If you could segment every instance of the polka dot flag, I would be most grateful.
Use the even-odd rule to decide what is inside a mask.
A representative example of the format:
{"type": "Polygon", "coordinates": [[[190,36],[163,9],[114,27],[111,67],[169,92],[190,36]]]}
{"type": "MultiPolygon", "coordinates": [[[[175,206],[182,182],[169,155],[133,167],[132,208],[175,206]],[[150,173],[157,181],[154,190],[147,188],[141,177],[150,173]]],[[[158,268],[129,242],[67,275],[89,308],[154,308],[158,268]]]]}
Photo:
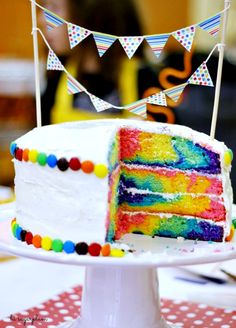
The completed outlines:
{"type": "MultiPolygon", "coordinates": [[[[82,286],[77,286],[62,293],[39,305],[18,313],[9,315],[8,317],[0,321],[0,328],[16,328],[20,327],[37,328],[57,328],[59,324],[67,322],[68,323],[77,318],[80,314],[82,298],[82,286]]],[[[161,302],[161,313],[166,320],[176,325],[176,327],[206,328],[232,328],[236,327],[236,310],[232,308],[222,309],[210,306],[200,303],[192,303],[187,301],[162,299],[161,302]]]]}
{"type": "Polygon", "coordinates": [[[162,92],[160,92],[158,93],[148,97],[147,99],[147,103],[153,104],[161,106],[167,106],[167,103],[165,94],[162,92]]]}
{"type": "Polygon", "coordinates": [[[192,45],[196,29],[194,25],[187,27],[176,31],[172,33],[172,36],[184,47],[189,51],[191,50],[192,45]]]}
{"type": "Polygon", "coordinates": [[[47,62],[47,70],[55,70],[64,71],[64,68],[60,61],[56,55],[52,50],[49,50],[49,52],[47,62]]]}
{"type": "Polygon", "coordinates": [[[134,37],[132,36],[128,37],[129,36],[125,37],[119,37],[119,40],[127,55],[130,60],[134,54],[139,46],[142,42],[144,38],[143,36],[134,37]]]}
{"type": "Polygon", "coordinates": [[[67,25],[68,29],[68,33],[69,41],[71,49],[75,47],[77,45],[92,33],[88,30],[82,27],[70,23],[68,24],[67,25]]]}
{"type": "Polygon", "coordinates": [[[110,103],[109,103],[99,98],[94,95],[90,94],[89,96],[97,112],[100,112],[106,110],[113,107],[112,106],[110,103]]]}
{"type": "Polygon", "coordinates": [[[209,86],[214,87],[214,86],[206,64],[204,61],[192,75],[188,80],[187,83],[192,84],[205,86],[209,86]]]}

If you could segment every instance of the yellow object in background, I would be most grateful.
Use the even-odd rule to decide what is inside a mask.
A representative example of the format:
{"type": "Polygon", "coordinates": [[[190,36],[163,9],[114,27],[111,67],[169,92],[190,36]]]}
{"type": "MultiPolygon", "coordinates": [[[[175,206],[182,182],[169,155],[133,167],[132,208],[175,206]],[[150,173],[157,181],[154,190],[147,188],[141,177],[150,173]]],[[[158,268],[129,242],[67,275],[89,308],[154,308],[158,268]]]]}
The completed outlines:
{"type": "Polygon", "coordinates": [[[14,201],[14,193],[12,189],[10,187],[0,186],[0,204],[3,204],[14,201]]]}

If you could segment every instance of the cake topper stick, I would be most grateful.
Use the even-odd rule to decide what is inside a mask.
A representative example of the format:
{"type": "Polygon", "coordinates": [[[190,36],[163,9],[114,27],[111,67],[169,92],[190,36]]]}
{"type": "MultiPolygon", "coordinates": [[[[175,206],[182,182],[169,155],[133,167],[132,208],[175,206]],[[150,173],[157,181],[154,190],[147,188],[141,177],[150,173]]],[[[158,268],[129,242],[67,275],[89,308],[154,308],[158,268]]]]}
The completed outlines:
{"type": "Polygon", "coordinates": [[[36,115],[37,127],[41,127],[42,123],[41,116],[41,103],[40,84],[39,64],[38,41],[37,30],[36,4],[32,1],[31,1],[32,22],[32,32],[33,40],[34,60],[35,80],[35,87],[36,107],[36,115]]]}
{"type": "Polygon", "coordinates": [[[221,42],[218,46],[219,55],[218,62],[217,77],[216,82],[215,93],[213,111],[211,125],[210,137],[213,139],[215,138],[216,125],[217,121],[218,111],[219,105],[219,101],[221,85],[223,62],[225,46],[225,37],[227,24],[229,7],[230,7],[231,0],[225,0],[224,3],[223,22],[223,26],[221,36],[221,42]]]}

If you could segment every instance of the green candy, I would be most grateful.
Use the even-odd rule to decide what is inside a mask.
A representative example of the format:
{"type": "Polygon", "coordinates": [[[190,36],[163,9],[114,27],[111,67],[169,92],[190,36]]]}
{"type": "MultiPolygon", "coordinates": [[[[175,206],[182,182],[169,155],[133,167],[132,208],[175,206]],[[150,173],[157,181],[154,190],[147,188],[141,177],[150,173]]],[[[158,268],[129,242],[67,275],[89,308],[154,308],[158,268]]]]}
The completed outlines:
{"type": "Polygon", "coordinates": [[[54,239],[52,243],[52,250],[54,250],[56,252],[62,252],[63,248],[63,242],[59,239],[54,239]]]}
{"type": "Polygon", "coordinates": [[[18,224],[14,224],[12,231],[14,236],[16,237],[16,231],[19,226],[18,224]]]}
{"type": "Polygon", "coordinates": [[[39,153],[38,158],[37,156],[37,161],[39,165],[44,166],[46,165],[47,161],[47,155],[44,153],[39,153]]]}
{"type": "Polygon", "coordinates": [[[236,221],[235,217],[232,221],[232,223],[235,229],[236,229],[236,221]]]}

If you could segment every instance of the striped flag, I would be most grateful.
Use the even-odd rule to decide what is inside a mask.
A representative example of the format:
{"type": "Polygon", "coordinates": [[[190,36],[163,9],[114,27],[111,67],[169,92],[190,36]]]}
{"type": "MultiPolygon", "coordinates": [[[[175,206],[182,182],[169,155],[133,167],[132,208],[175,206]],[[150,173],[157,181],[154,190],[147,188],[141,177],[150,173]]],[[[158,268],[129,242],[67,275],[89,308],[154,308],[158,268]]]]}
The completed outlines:
{"type": "Polygon", "coordinates": [[[145,36],[145,38],[148,43],[152,49],[157,58],[159,57],[170,35],[171,34],[161,34],[157,35],[151,35],[145,36]]]}
{"type": "Polygon", "coordinates": [[[213,87],[214,85],[213,83],[206,64],[204,61],[192,75],[188,80],[187,83],[192,84],[198,85],[209,86],[213,87]]]}
{"type": "Polygon", "coordinates": [[[177,102],[179,99],[183,91],[187,84],[188,83],[185,83],[180,85],[164,90],[164,92],[165,94],[174,101],[177,102]]]}
{"type": "Polygon", "coordinates": [[[58,58],[52,50],[49,50],[49,52],[47,60],[47,70],[55,70],[64,71],[64,66],[63,66],[58,58]]]}
{"type": "Polygon", "coordinates": [[[47,28],[49,31],[65,23],[65,21],[63,19],[49,11],[49,10],[44,9],[43,12],[44,12],[44,16],[46,20],[47,24],[47,28]]]}
{"type": "Polygon", "coordinates": [[[142,42],[144,38],[143,36],[134,37],[132,36],[126,36],[124,37],[120,37],[118,38],[127,55],[130,60],[131,58],[134,54],[137,49],[142,42]]]}
{"type": "Polygon", "coordinates": [[[215,15],[200,23],[198,25],[200,28],[206,31],[211,35],[214,37],[216,37],[218,33],[220,28],[221,18],[221,13],[216,15],[215,15]]]}
{"type": "Polygon", "coordinates": [[[70,45],[71,50],[73,48],[83,40],[91,34],[92,33],[88,30],[82,27],[69,23],[67,25],[68,30],[68,34],[70,45]]]}
{"type": "Polygon", "coordinates": [[[192,45],[196,29],[197,28],[193,25],[176,31],[172,33],[172,36],[184,47],[189,51],[191,50],[192,45]]]}
{"type": "Polygon", "coordinates": [[[115,41],[118,38],[115,36],[102,33],[94,32],[93,31],[93,35],[98,51],[99,55],[101,58],[108,49],[115,41]]]}
{"type": "Polygon", "coordinates": [[[67,85],[68,93],[72,95],[73,94],[74,94],[84,91],[85,89],[78,81],[69,74],[67,74],[67,85]]]}
{"type": "Polygon", "coordinates": [[[138,101],[124,107],[124,109],[128,110],[128,111],[143,117],[145,118],[147,117],[146,108],[146,99],[142,99],[138,101]]]}
{"type": "Polygon", "coordinates": [[[162,92],[158,92],[160,93],[157,93],[148,97],[147,99],[147,103],[163,106],[167,106],[167,103],[165,94],[162,92]]]}
{"type": "Polygon", "coordinates": [[[97,112],[100,112],[108,109],[114,107],[111,104],[95,96],[96,95],[89,94],[89,96],[97,112]]]}

